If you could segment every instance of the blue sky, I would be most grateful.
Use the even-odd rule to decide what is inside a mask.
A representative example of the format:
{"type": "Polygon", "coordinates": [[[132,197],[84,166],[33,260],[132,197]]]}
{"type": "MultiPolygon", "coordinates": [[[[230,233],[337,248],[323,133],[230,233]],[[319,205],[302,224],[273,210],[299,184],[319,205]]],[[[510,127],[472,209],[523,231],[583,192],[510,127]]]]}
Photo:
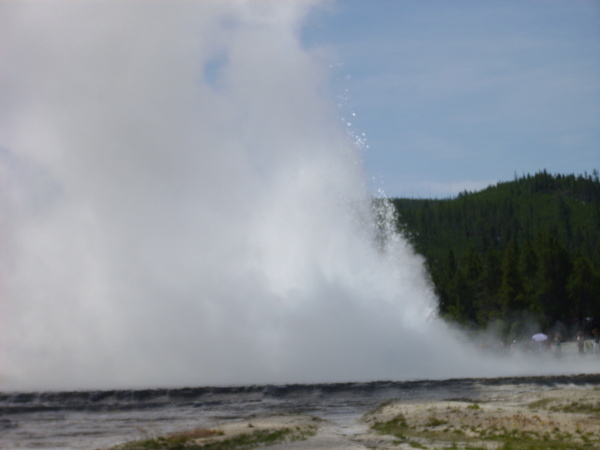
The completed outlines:
{"type": "Polygon", "coordinates": [[[427,197],[449,197],[465,190],[472,191],[525,174],[545,169],[552,173],[590,173],[600,165],[600,1],[467,1],[339,0],[318,8],[309,16],[303,34],[303,43],[310,49],[326,49],[333,66],[332,82],[335,95],[346,98],[340,114],[351,123],[354,134],[365,133],[368,147],[364,153],[364,162],[372,191],[383,190],[387,196],[427,197]]]}

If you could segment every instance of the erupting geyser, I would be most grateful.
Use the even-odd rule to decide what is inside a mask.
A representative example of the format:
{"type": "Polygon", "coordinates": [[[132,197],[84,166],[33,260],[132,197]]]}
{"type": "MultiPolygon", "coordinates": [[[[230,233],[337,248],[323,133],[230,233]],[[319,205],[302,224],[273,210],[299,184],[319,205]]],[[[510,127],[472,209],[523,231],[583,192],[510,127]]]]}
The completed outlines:
{"type": "Polygon", "coordinates": [[[335,109],[327,96],[328,65],[320,51],[303,48],[299,36],[300,24],[314,2],[206,1],[193,3],[159,2],[4,2],[0,8],[0,58],[1,282],[0,389],[85,388],[362,380],[471,375],[485,369],[471,370],[456,338],[435,315],[435,300],[420,259],[392,228],[383,209],[374,215],[355,146],[339,126],[335,109]]]}

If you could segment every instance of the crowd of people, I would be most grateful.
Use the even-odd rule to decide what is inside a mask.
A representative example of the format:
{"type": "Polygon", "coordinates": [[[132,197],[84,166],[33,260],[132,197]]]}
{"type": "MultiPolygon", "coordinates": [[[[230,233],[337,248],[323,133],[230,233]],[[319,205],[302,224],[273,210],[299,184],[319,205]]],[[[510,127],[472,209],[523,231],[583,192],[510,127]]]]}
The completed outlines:
{"type": "Polygon", "coordinates": [[[566,328],[562,331],[556,331],[546,334],[541,332],[537,333],[532,336],[513,340],[496,339],[490,335],[479,336],[478,345],[481,350],[499,353],[503,353],[522,352],[536,354],[553,354],[559,357],[563,352],[573,355],[578,354],[582,356],[597,356],[600,360],[600,326],[587,331],[568,332],[566,328]]]}
{"type": "MultiPolygon", "coordinates": [[[[560,333],[556,333],[551,336],[548,336],[541,333],[538,333],[531,338],[531,342],[528,343],[528,350],[535,352],[543,352],[552,351],[557,354],[560,354],[562,350],[562,345],[566,340],[564,336],[560,333]]],[[[581,355],[583,355],[591,353],[600,356],[600,329],[596,328],[591,331],[591,339],[588,339],[583,331],[579,331],[575,336],[575,340],[577,347],[577,352],[581,355]]]]}

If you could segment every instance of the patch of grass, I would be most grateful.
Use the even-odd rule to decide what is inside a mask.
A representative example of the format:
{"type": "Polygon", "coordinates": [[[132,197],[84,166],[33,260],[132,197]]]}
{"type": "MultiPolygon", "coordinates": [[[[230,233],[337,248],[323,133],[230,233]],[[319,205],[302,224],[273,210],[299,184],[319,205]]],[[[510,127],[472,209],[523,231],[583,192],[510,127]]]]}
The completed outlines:
{"type": "Polygon", "coordinates": [[[565,405],[550,408],[550,410],[560,412],[570,413],[591,414],[595,414],[600,413],[600,403],[588,402],[581,402],[573,401],[565,405]]]}
{"type": "MultiPolygon", "coordinates": [[[[404,415],[401,414],[386,422],[377,422],[371,427],[382,434],[392,435],[415,448],[421,448],[423,440],[446,448],[476,449],[487,448],[478,446],[480,442],[485,441],[496,448],[507,450],[580,450],[600,447],[593,447],[600,442],[591,439],[591,436],[575,435],[555,427],[542,435],[536,431],[524,429],[492,426],[488,428],[463,425],[462,429],[452,428],[448,423],[433,416],[423,418],[421,424],[408,423],[404,415]],[[443,429],[435,428],[440,425],[446,425],[443,429]],[[417,438],[420,442],[412,439],[417,438]]],[[[525,426],[534,419],[518,414],[513,417],[513,421],[525,426]]]]}
{"type": "Polygon", "coordinates": [[[515,429],[509,430],[502,428],[493,433],[483,436],[482,439],[493,441],[501,445],[500,449],[505,450],[579,450],[589,449],[591,444],[584,442],[576,442],[570,434],[554,430],[554,435],[550,436],[547,433],[540,437],[538,433],[527,431],[520,431],[515,429]]]}
{"type": "Polygon", "coordinates": [[[186,440],[194,439],[198,439],[211,437],[219,435],[223,435],[223,432],[218,430],[212,429],[207,429],[202,427],[198,427],[193,429],[176,432],[171,433],[165,436],[168,439],[188,439],[186,440]]]}
{"type": "Polygon", "coordinates": [[[215,450],[226,450],[234,448],[243,449],[249,449],[257,447],[259,445],[273,445],[284,441],[288,439],[293,440],[294,431],[289,428],[280,428],[282,429],[272,431],[266,430],[257,430],[248,434],[242,434],[220,441],[216,441],[198,445],[197,447],[186,447],[192,449],[215,450]]]}
{"type": "Polygon", "coordinates": [[[549,398],[545,398],[533,402],[528,405],[529,410],[530,409],[545,409],[548,405],[550,403],[554,401],[553,399],[549,398]]]}
{"type": "Polygon", "coordinates": [[[571,418],[568,426],[563,427],[552,413],[579,413],[593,418],[600,414],[600,401],[595,398],[579,399],[571,397],[568,401],[558,398],[543,398],[528,404],[529,412],[516,408],[513,414],[507,414],[504,410],[496,409],[489,411],[476,402],[466,405],[446,405],[441,409],[427,406],[421,410],[421,414],[399,414],[391,420],[378,422],[371,426],[375,431],[396,437],[406,446],[410,445],[414,448],[424,445],[434,448],[446,448],[474,449],[489,448],[511,450],[579,450],[596,448],[600,450],[600,433],[587,431],[588,423],[582,419],[580,424],[575,416],[571,418]],[[536,414],[536,408],[546,412],[536,414]]]}
{"type": "Polygon", "coordinates": [[[504,442],[501,447],[498,448],[501,450],[590,450],[589,444],[578,444],[561,442],[547,441],[519,441],[515,440],[515,441],[504,442]]]}
{"type": "Polygon", "coordinates": [[[250,433],[245,433],[223,439],[203,442],[197,440],[221,435],[224,433],[213,430],[205,430],[199,429],[174,433],[162,437],[130,442],[114,448],[121,450],[150,450],[154,449],[167,450],[219,450],[242,449],[250,449],[260,446],[274,445],[286,441],[292,441],[303,440],[316,434],[316,426],[310,426],[306,428],[282,428],[275,430],[255,430],[250,433]]]}
{"type": "Polygon", "coordinates": [[[430,417],[429,417],[427,422],[426,422],[425,426],[430,427],[435,427],[447,424],[448,422],[444,420],[441,420],[435,417],[436,416],[432,416],[430,417]]]}
{"type": "Polygon", "coordinates": [[[408,429],[408,425],[405,418],[402,414],[400,414],[390,420],[385,422],[377,422],[372,425],[372,428],[381,434],[391,435],[401,439],[405,439],[405,434],[408,429]]]}
{"type": "Polygon", "coordinates": [[[555,399],[545,398],[533,402],[528,405],[528,409],[546,409],[555,412],[571,413],[590,414],[596,414],[600,413],[600,402],[573,401],[562,404],[555,399]]]}

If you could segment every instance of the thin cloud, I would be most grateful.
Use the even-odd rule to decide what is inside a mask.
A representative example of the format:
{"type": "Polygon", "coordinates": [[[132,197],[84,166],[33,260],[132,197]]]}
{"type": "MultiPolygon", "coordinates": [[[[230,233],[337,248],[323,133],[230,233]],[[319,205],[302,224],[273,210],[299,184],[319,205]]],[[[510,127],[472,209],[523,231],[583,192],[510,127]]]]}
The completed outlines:
{"type": "Polygon", "coordinates": [[[582,172],[596,165],[597,158],[589,157],[591,149],[597,148],[600,92],[597,81],[600,71],[597,58],[600,36],[593,20],[599,11],[595,2],[541,4],[517,2],[485,3],[461,2],[452,5],[442,2],[422,4],[401,2],[391,5],[366,8],[359,2],[348,2],[339,5],[340,18],[331,20],[332,32],[316,31],[338,46],[338,61],[343,63],[348,76],[346,88],[358,118],[354,122],[358,132],[366,132],[370,146],[364,157],[370,173],[383,176],[388,185],[401,186],[411,172],[420,171],[421,177],[446,179],[448,167],[433,157],[436,152],[418,151],[413,144],[414,136],[429,135],[431,140],[447,140],[445,148],[455,148],[458,153],[476,155],[472,160],[465,160],[465,168],[456,172],[456,178],[510,179],[514,171],[536,171],[551,165],[559,172],[582,172]],[[480,173],[486,159],[497,161],[495,167],[480,173]]]}

